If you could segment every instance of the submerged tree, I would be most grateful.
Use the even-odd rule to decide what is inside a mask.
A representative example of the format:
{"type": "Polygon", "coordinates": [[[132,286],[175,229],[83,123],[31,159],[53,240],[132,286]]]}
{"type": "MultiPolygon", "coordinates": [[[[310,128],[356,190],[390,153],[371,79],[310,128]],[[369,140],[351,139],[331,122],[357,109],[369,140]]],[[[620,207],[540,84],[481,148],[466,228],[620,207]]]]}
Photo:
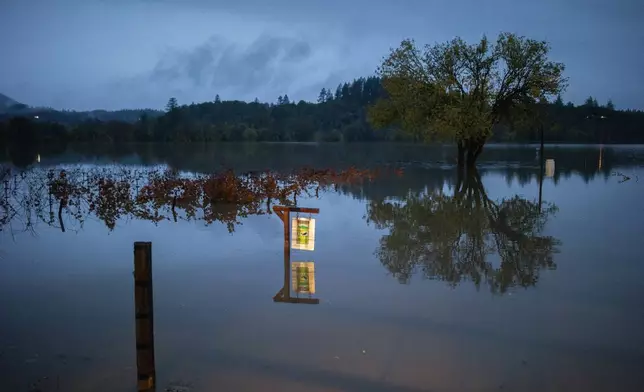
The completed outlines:
{"type": "Polygon", "coordinates": [[[442,44],[428,45],[422,50],[411,40],[405,40],[384,59],[377,72],[381,78],[387,97],[378,101],[370,108],[369,119],[374,126],[381,128],[391,126],[399,127],[425,140],[450,140],[458,145],[458,163],[474,165],[486,142],[492,135],[492,128],[518,110],[526,110],[539,101],[554,97],[561,93],[566,86],[566,79],[562,76],[564,65],[548,59],[550,48],[546,42],[534,40],[508,33],[502,33],[494,44],[484,37],[477,44],[469,45],[460,38],[442,44]]]}
{"type": "Polygon", "coordinates": [[[341,184],[352,184],[370,180],[377,175],[376,171],[351,168],[342,171],[303,169],[289,173],[263,172],[254,172],[239,174],[229,171],[207,175],[191,175],[186,177],[173,170],[164,171],[155,169],[133,170],[123,167],[115,167],[108,170],[79,168],[71,170],[32,170],[13,173],[7,168],[0,168],[0,231],[18,221],[23,230],[32,230],[38,222],[62,229],[82,226],[87,218],[93,217],[103,222],[109,230],[113,230],[121,218],[132,218],[157,223],[163,221],[202,221],[207,225],[216,222],[224,223],[231,233],[244,217],[271,213],[271,203],[296,206],[298,198],[309,196],[319,196],[319,192],[334,188],[341,184]]]}
{"type": "Polygon", "coordinates": [[[406,283],[415,272],[421,271],[426,278],[443,280],[454,286],[463,280],[471,280],[478,288],[482,284],[489,286],[492,292],[502,293],[512,287],[528,287],[537,283],[540,269],[556,267],[552,257],[560,243],[556,238],[540,235],[548,217],[556,211],[555,205],[548,205],[542,209],[539,203],[529,201],[518,196],[496,202],[488,198],[477,171],[473,169],[464,177],[458,178],[453,195],[447,195],[440,191],[433,191],[423,194],[411,194],[401,202],[382,201],[370,202],[367,211],[367,219],[381,229],[389,229],[389,233],[381,238],[379,248],[375,251],[382,263],[400,282],[406,283]],[[496,254],[500,260],[497,267],[491,260],[496,254]]]}

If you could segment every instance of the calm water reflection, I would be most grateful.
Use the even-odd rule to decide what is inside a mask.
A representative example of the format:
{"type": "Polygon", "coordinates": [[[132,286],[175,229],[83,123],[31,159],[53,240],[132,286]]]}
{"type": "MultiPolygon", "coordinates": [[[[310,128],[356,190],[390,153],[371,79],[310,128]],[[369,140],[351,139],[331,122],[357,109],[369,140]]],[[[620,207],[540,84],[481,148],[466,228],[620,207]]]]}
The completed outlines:
{"type": "MultiPolygon", "coordinates": [[[[540,181],[540,168],[534,147],[492,147],[484,153],[478,174],[458,178],[449,149],[412,146],[338,146],[286,145],[235,146],[170,148],[137,146],[99,156],[85,148],[59,155],[40,154],[40,162],[17,178],[7,177],[0,194],[14,204],[0,213],[0,314],[0,389],[10,391],[131,391],[137,388],[132,247],[135,240],[153,243],[156,372],[159,390],[399,391],[484,390],[609,390],[640,391],[644,383],[644,288],[641,282],[644,270],[639,244],[644,227],[644,147],[549,147],[546,155],[556,161],[555,174],[540,181]],[[68,202],[62,209],[55,196],[49,205],[46,170],[66,167],[69,173],[114,173],[114,160],[139,173],[156,164],[173,168],[179,177],[231,167],[239,171],[271,169],[281,174],[305,166],[403,169],[402,175],[383,174],[370,181],[337,183],[297,197],[297,205],[317,208],[315,251],[291,250],[291,262],[315,262],[315,306],[273,302],[273,296],[285,283],[283,222],[274,214],[255,214],[270,210],[265,201],[244,209],[228,205],[221,209],[197,210],[193,216],[178,202],[173,215],[171,205],[134,207],[114,202],[92,210],[68,202]],[[26,199],[9,191],[27,187],[44,198],[26,199]]],[[[132,189],[144,186],[134,179],[132,189]]]]}

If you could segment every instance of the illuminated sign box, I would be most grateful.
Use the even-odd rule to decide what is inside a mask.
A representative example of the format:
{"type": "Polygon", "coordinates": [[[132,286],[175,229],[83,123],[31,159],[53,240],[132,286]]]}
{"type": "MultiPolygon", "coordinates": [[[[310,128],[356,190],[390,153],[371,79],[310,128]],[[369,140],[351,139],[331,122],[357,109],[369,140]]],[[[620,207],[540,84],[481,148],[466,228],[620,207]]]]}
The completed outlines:
{"type": "Polygon", "coordinates": [[[315,219],[311,218],[304,218],[298,217],[291,220],[291,249],[314,251],[315,239],[315,219]]]}

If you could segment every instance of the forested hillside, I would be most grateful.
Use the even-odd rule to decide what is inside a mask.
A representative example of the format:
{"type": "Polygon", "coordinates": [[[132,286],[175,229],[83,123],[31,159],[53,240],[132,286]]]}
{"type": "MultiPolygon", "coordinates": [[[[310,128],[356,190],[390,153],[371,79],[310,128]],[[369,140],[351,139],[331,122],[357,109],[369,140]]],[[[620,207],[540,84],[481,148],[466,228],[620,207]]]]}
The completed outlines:
{"type": "MultiPolygon", "coordinates": [[[[50,111],[39,113],[30,112],[21,116],[5,116],[0,124],[0,140],[1,144],[92,142],[122,143],[129,142],[276,141],[345,141],[415,141],[394,127],[387,129],[373,129],[367,120],[367,110],[384,92],[379,78],[369,77],[342,84],[335,89],[322,89],[316,103],[301,101],[292,103],[287,94],[278,97],[275,103],[227,101],[215,96],[213,101],[181,106],[174,98],[170,98],[164,114],[149,110],[113,112],[101,111],[79,113],[50,111]]],[[[576,106],[571,103],[564,104],[560,98],[551,103],[541,103],[539,119],[517,116],[517,120],[495,127],[492,142],[533,142],[539,140],[539,132],[542,123],[546,142],[574,143],[644,143],[644,111],[617,111],[611,101],[602,106],[590,96],[584,105],[576,106]]]]}

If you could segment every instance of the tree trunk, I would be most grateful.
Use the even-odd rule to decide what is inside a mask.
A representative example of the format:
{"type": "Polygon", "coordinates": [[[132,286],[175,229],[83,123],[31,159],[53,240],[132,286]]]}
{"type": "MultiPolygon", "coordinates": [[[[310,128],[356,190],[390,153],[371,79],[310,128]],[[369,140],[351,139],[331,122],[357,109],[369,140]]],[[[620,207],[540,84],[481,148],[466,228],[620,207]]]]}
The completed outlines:
{"type": "Polygon", "coordinates": [[[463,142],[458,142],[457,145],[458,151],[457,164],[459,168],[459,171],[465,164],[465,154],[466,150],[465,145],[463,142]]]}
{"type": "Polygon", "coordinates": [[[464,193],[464,180],[466,177],[466,172],[464,164],[464,158],[460,160],[459,159],[459,163],[457,167],[457,180],[455,189],[454,194],[456,199],[460,201],[464,193]]]}
{"type": "Polygon", "coordinates": [[[481,153],[482,153],[485,141],[475,140],[462,141],[457,143],[458,154],[457,163],[459,170],[463,167],[467,167],[469,171],[473,166],[474,168],[477,159],[481,153]]]}
{"type": "Polygon", "coordinates": [[[475,165],[477,159],[483,150],[484,142],[476,141],[470,141],[467,145],[467,158],[466,163],[468,168],[472,168],[476,166],[475,165]]]}
{"type": "Polygon", "coordinates": [[[484,142],[479,142],[479,144],[477,146],[474,158],[477,159],[483,151],[484,146],[485,142],[483,141],[484,142]]]}

